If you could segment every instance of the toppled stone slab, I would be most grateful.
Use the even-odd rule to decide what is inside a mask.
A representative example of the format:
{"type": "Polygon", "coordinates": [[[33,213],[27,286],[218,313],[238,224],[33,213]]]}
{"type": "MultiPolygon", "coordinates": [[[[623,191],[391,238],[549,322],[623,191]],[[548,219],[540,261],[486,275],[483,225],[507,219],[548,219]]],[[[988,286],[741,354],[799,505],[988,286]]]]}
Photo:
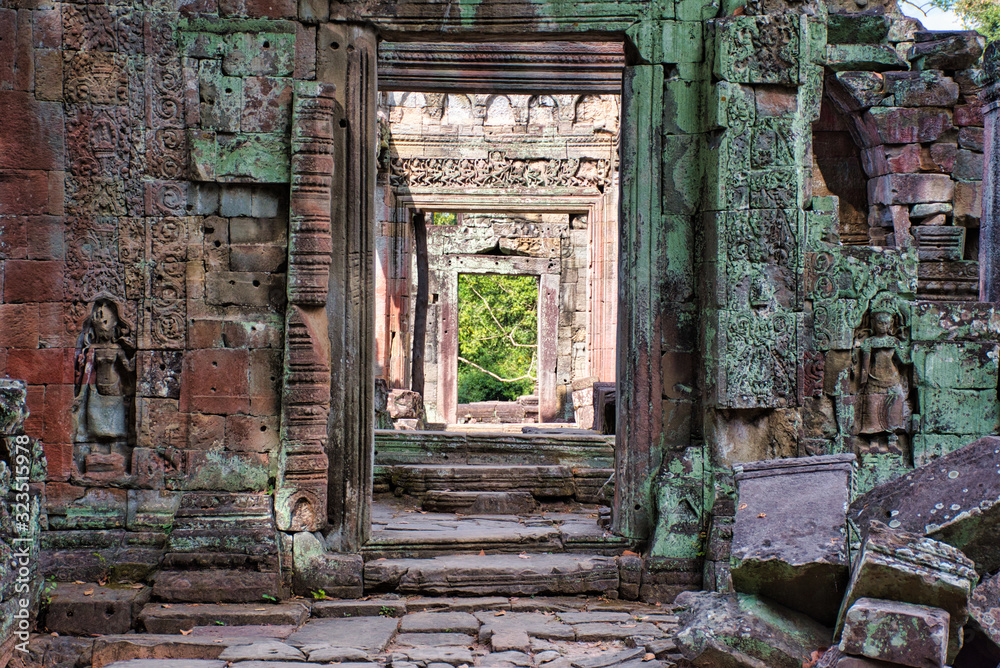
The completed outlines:
{"type": "Polygon", "coordinates": [[[151,590],[147,587],[136,588],[100,586],[94,583],[79,584],[75,583],[59,583],[52,595],[45,621],[47,628],[54,632],[71,635],[110,634],[124,634],[132,628],[133,622],[150,598],[151,590]]]}
{"type": "Polygon", "coordinates": [[[789,608],[802,612],[827,625],[834,624],[848,577],[848,569],[846,512],[856,463],[855,454],[761,461],[737,466],[735,478],[739,498],[733,527],[731,576],[734,588],[741,592],[766,596],[789,608]]]}
{"type": "Polygon", "coordinates": [[[407,633],[456,633],[475,634],[479,632],[480,622],[474,615],[464,612],[420,612],[407,615],[400,622],[399,631],[407,633]]]}
{"type": "Polygon", "coordinates": [[[677,649],[695,666],[710,668],[723,665],[729,668],[799,668],[809,661],[812,651],[831,645],[830,630],[807,616],[761,598],[746,594],[723,594],[711,592],[681,592],[674,603],[685,608],[680,614],[681,627],[676,636],[677,649]]]}
{"type": "Polygon", "coordinates": [[[855,500],[850,507],[848,516],[860,530],[866,528],[870,520],[888,521],[890,527],[927,536],[958,548],[974,561],[980,574],[1000,570],[1000,551],[996,547],[1000,541],[1000,437],[986,436],[916,469],[901,477],[881,485],[855,500]]]}
{"type": "Polygon", "coordinates": [[[305,604],[295,602],[279,604],[202,604],[198,605],[172,604],[168,606],[157,603],[146,605],[138,616],[149,633],[178,633],[182,630],[186,631],[198,626],[222,625],[226,627],[239,626],[263,626],[276,625],[297,626],[303,623],[310,615],[309,609],[305,604]]]}
{"type": "Polygon", "coordinates": [[[939,608],[877,599],[863,598],[857,600],[846,613],[840,649],[846,653],[918,668],[942,668],[945,664],[948,642],[949,613],[939,608]]]}
{"type": "Polygon", "coordinates": [[[872,521],[869,526],[866,539],[855,562],[850,583],[841,608],[836,631],[838,638],[847,612],[860,598],[880,598],[944,609],[950,615],[948,661],[953,660],[962,644],[962,629],[968,617],[967,603],[978,578],[971,560],[951,546],[916,534],[893,530],[880,522],[872,521]]]}
{"type": "Polygon", "coordinates": [[[313,603],[311,613],[313,617],[322,618],[351,617],[368,616],[401,617],[407,613],[407,601],[395,599],[370,599],[365,601],[345,600],[323,600],[313,603]]]}
{"type": "Polygon", "coordinates": [[[287,643],[308,652],[324,647],[349,647],[372,652],[378,652],[384,649],[395,632],[399,623],[398,619],[375,616],[370,617],[340,618],[311,620],[287,639],[287,643]]]}
{"type": "Polygon", "coordinates": [[[306,659],[305,655],[299,650],[289,645],[276,641],[258,641],[250,644],[233,646],[223,651],[219,658],[230,661],[247,661],[251,660],[272,661],[301,661],[306,659]]]}
{"type": "Polygon", "coordinates": [[[479,641],[485,644],[489,642],[494,634],[516,631],[524,631],[529,637],[550,640],[573,640],[577,637],[573,627],[557,620],[551,616],[540,613],[507,613],[500,616],[493,612],[485,611],[474,614],[482,623],[479,632],[479,641]]]}
{"type": "Polygon", "coordinates": [[[590,555],[568,554],[532,554],[527,558],[504,554],[485,556],[450,556],[427,559],[390,559],[366,562],[365,567],[365,590],[395,589],[402,593],[491,595],[496,594],[527,596],[537,594],[569,595],[602,594],[618,591],[618,567],[614,558],[590,555]]]}

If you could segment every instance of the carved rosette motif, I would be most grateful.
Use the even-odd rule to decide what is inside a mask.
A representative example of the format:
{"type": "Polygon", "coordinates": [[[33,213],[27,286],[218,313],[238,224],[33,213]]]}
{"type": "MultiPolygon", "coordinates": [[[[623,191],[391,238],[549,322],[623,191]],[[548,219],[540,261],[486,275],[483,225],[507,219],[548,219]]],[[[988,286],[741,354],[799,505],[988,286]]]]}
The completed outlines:
{"type": "Polygon", "coordinates": [[[334,99],[334,85],[297,82],[293,111],[292,171],[288,276],[288,309],[286,315],[285,343],[286,377],[283,385],[281,473],[275,495],[275,511],[278,528],[288,531],[314,531],[325,526],[328,460],[323,447],[330,406],[330,370],[325,311],[332,249],[331,224],[334,137],[333,123],[338,106],[334,99]]]}

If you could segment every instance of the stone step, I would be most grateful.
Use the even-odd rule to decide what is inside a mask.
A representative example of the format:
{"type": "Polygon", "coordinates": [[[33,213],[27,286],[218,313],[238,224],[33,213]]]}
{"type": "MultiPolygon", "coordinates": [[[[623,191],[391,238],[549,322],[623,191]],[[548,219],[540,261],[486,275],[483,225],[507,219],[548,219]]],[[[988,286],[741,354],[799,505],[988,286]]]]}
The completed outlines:
{"type": "Polygon", "coordinates": [[[310,607],[304,602],[294,602],[271,604],[263,602],[259,604],[173,604],[151,603],[142,608],[139,618],[147,632],[158,634],[178,633],[191,630],[195,627],[205,627],[215,625],[222,627],[245,626],[270,626],[274,625],[296,627],[304,622],[310,615],[310,607]]]}
{"type": "Polygon", "coordinates": [[[426,559],[382,559],[365,563],[364,578],[366,591],[395,591],[401,594],[416,594],[445,596],[464,595],[482,596],[493,595],[521,596],[542,595],[618,595],[619,569],[615,557],[574,554],[497,554],[486,556],[443,556],[426,559]]]}
{"type": "Polygon", "coordinates": [[[548,512],[543,515],[455,515],[439,513],[417,512],[392,513],[377,505],[373,517],[373,532],[368,542],[361,550],[366,561],[384,558],[424,558],[457,554],[476,554],[483,552],[488,554],[555,553],[571,552],[591,554],[616,555],[630,546],[627,540],[613,536],[597,524],[597,511],[586,513],[564,513],[548,512]]]}
{"type": "Polygon", "coordinates": [[[430,490],[422,499],[422,508],[428,511],[471,514],[484,514],[515,515],[532,513],[538,505],[531,493],[519,491],[496,492],[478,491],[458,491],[430,490]]]}
{"type": "Polygon", "coordinates": [[[58,582],[52,592],[48,609],[45,615],[45,625],[50,631],[68,635],[81,635],[117,633],[126,633],[132,628],[135,620],[146,603],[150,600],[151,590],[145,586],[103,586],[93,583],[58,582]]]}
{"type": "Polygon", "coordinates": [[[526,492],[538,499],[571,498],[581,502],[595,502],[600,489],[613,473],[611,468],[576,467],[559,465],[477,465],[407,464],[385,467],[385,473],[392,487],[404,493],[422,498],[432,491],[517,492],[526,492]]]}

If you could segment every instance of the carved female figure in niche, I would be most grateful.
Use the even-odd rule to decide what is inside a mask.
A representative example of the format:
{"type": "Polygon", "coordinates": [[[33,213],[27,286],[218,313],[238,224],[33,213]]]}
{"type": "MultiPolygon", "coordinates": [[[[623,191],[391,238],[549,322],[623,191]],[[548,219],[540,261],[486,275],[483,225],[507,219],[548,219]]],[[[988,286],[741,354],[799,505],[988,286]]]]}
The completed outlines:
{"type": "MultiPolygon", "coordinates": [[[[76,443],[108,443],[105,452],[117,452],[127,456],[127,446],[135,387],[135,349],[125,340],[132,330],[122,319],[120,306],[110,296],[99,296],[92,305],[90,314],[83,324],[82,331],[77,340],[75,364],[74,439],[76,443]]],[[[90,453],[90,447],[85,447],[77,454],[82,457],[90,453]]]]}
{"type": "MultiPolygon", "coordinates": [[[[902,340],[894,333],[896,315],[886,306],[874,306],[871,315],[872,334],[860,343],[859,411],[860,428],[858,433],[870,435],[888,433],[892,435],[906,432],[911,413],[908,403],[909,385],[904,366],[910,363],[910,355],[902,340]]],[[[890,444],[897,440],[890,435],[890,444]]]]}

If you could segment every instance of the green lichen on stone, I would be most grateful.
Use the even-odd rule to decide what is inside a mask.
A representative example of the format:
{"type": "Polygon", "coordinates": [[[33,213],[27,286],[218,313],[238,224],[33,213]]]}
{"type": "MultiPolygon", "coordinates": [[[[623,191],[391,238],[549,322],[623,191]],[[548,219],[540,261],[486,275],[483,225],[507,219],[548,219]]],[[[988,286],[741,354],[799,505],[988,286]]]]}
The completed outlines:
{"type": "Polygon", "coordinates": [[[662,473],[656,480],[656,491],[658,518],[649,553],[652,558],[695,559],[703,556],[704,537],[703,533],[708,515],[714,502],[714,487],[711,481],[711,466],[706,466],[704,446],[695,446],[675,455],[666,464],[662,473]]]}

